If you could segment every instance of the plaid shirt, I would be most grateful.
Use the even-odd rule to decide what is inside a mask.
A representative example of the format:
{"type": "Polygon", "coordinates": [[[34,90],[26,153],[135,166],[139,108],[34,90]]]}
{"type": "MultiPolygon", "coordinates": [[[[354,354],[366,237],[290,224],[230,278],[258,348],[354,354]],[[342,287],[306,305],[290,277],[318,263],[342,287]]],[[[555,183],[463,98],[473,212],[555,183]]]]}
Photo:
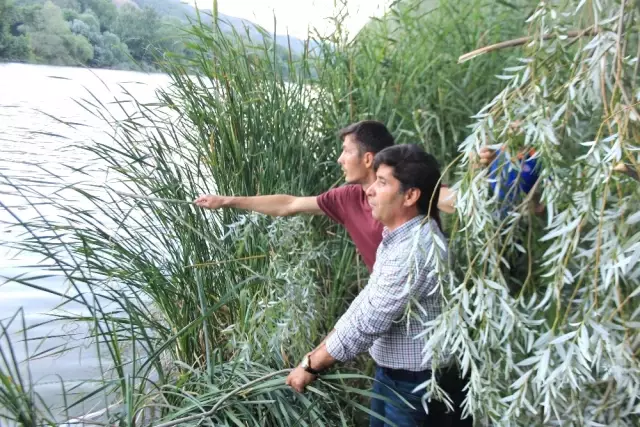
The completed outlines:
{"type": "MultiPolygon", "coordinates": [[[[340,318],[326,343],[326,348],[330,355],[340,361],[349,360],[368,349],[377,366],[414,371],[420,371],[432,368],[430,361],[423,362],[422,352],[424,340],[415,338],[424,328],[422,324],[437,317],[441,312],[442,303],[434,261],[435,251],[441,249],[433,241],[432,233],[437,233],[441,240],[446,241],[433,219],[420,226],[425,217],[419,215],[391,232],[385,227],[382,241],[377,250],[376,261],[368,283],[354,300],[344,315],[340,318]],[[425,310],[413,309],[410,317],[406,315],[406,309],[412,298],[425,310]]],[[[440,256],[446,257],[446,251],[442,250],[440,256]]]]}

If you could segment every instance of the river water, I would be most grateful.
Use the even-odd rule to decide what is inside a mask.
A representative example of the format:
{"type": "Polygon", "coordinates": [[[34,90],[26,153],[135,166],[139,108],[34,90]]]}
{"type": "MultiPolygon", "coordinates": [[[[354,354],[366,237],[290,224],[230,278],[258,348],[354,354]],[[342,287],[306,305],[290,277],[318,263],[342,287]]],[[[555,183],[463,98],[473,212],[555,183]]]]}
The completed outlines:
{"type": "MultiPolygon", "coordinates": [[[[108,138],[104,133],[109,128],[104,121],[91,115],[77,101],[84,99],[95,104],[99,101],[109,107],[116,117],[123,114],[115,100],[124,99],[126,90],[141,102],[154,102],[156,88],[168,86],[169,78],[165,75],[121,71],[27,65],[23,64],[0,64],[0,201],[22,219],[31,219],[37,214],[34,210],[25,206],[25,201],[8,182],[19,183],[28,180],[47,180],[52,172],[71,182],[77,178],[68,166],[85,167],[82,180],[97,184],[103,183],[107,178],[104,167],[86,152],[73,146],[77,143],[108,138]],[[62,122],[70,122],[78,124],[72,127],[62,122]]],[[[16,253],[8,248],[8,243],[21,238],[16,229],[7,227],[7,222],[15,222],[5,209],[0,208],[0,320],[6,319],[22,308],[27,326],[34,327],[27,332],[29,337],[57,336],[47,339],[45,347],[37,347],[37,342],[28,342],[28,349],[21,340],[21,320],[13,323],[11,330],[17,358],[23,360],[41,351],[59,344],[69,343],[71,335],[81,332],[78,325],[52,326],[48,315],[63,300],[48,293],[36,290],[6,279],[23,274],[36,275],[44,271],[41,256],[31,253],[16,253]]],[[[37,358],[21,365],[23,374],[29,369],[37,391],[47,405],[55,407],[62,405],[61,379],[67,388],[99,376],[100,368],[93,345],[58,355],[37,358]]],[[[60,292],[66,292],[65,282],[61,277],[38,281],[38,285],[60,292]]],[[[99,398],[73,409],[73,416],[100,408],[99,398]]],[[[41,191],[45,195],[56,188],[41,184],[41,191]]],[[[75,392],[88,391],[90,386],[80,386],[75,392]]],[[[40,214],[56,216],[56,212],[45,211],[40,214]]],[[[73,310],[74,306],[68,305],[65,310],[73,310]]]]}

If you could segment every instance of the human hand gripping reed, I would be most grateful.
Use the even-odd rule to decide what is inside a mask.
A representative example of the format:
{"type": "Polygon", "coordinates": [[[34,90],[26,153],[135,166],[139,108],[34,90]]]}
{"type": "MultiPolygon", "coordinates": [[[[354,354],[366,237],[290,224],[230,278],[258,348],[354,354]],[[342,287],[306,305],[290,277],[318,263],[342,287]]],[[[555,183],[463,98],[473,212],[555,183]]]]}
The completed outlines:
{"type": "Polygon", "coordinates": [[[194,204],[198,206],[203,208],[214,209],[218,209],[225,206],[225,197],[221,196],[213,195],[209,194],[207,195],[203,195],[194,200],[194,204]]]}

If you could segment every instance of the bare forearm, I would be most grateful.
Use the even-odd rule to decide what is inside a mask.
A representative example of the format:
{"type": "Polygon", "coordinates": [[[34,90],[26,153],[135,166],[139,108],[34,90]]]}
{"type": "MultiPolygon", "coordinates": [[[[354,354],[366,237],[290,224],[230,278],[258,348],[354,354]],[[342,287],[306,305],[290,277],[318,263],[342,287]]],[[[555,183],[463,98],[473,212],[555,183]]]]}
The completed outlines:
{"type": "Polygon", "coordinates": [[[323,211],[318,205],[316,197],[298,197],[284,194],[247,197],[239,197],[215,195],[210,194],[198,197],[194,202],[197,206],[209,209],[234,208],[258,212],[272,216],[285,216],[303,213],[317,215],[322,215],[323,211]]]}
{"type": "Polygon", "coordinates": [[[227,196],[224,198],[223,207],[227,207],[252,211],[261,213],[272,216],[286,216],[292,214],[288,208],[296,197],[288,195],[267,195],[265,196],[241,197],[227,196]]]}
{"type": "Polygon", "coordinates": [[[323,371],[329,368],[335,364],[338,361],[330,355],[326,348],[326,342],[329,337],[333,331],[322,341],[320,345],[309,354],[311,365],[313,368],[319,371],[323,371]]]}
{"type": "Polygon", "coordinates": [[[441,187],[440,192],[438,203],[438,210],[442,212],[448,213],[452,213],[455,211],[455,207],[456,193],[447,187],[441,187]]]}
{"type": "Polygon", "coordinates": [[[336,361],[327,351],[325,344],[326,338],[317,348],[306,356],[300,366],[297,367],[290,372],[286,380],[286,384],[290,386],[299,393],[303,393],[306,387],[318,378],[316,371],[324,371],[333,365],[336,361]]]}
{"type": "Polygon", "coordinates": [[[322,215],[323,213],[319,206],[315,197],[299,197],[281,194],[279,195],[271,195],[247,197],[236,197],[228,196],[223,198],[222,207],[228,207],[253,211],[272,216],[286,216],[300,214],[322,215]]]}

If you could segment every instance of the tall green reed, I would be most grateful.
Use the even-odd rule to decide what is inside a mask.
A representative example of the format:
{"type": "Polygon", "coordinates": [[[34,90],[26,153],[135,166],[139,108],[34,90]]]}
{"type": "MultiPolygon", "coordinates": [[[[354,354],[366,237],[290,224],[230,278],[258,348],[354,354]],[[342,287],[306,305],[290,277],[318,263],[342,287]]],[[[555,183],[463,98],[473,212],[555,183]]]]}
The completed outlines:
{"type": "Polygon", "coordinates": [[[25,319],[22,309],[12,315],[0,321],[0,419],[12,424],[24,426],[54,425],[54,416],[45,405],[41,405],[41,398],[35,390],[29,366],[23,367],[23,361],[18,359],[14,344],[16,338],[20,335],[22,343],[28,351],[28,344],[25,319]]]}

